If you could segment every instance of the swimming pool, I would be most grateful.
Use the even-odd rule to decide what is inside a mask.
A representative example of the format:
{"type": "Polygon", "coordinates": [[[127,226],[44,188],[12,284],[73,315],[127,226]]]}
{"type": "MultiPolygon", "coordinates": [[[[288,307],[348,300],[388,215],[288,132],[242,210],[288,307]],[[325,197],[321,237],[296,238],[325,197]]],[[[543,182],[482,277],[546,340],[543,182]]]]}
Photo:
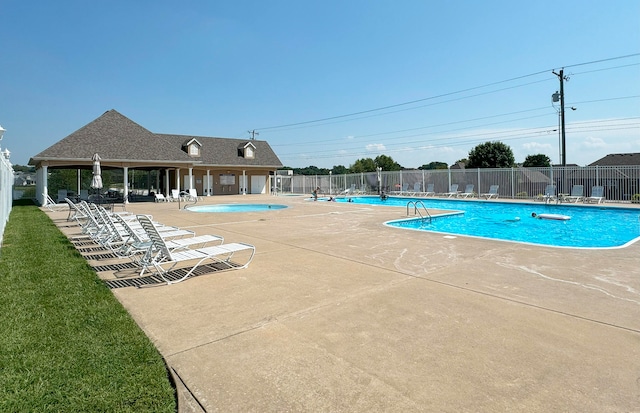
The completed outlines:
{"type": "MultiPolygon", "coordinates": [[[[470,201],[441,199],[405,198],[391,197],[382,202],[378,197],[368,197],[339,198],[337,202],[346,202],[350,199],[354,203],[360,204],[393,206],[406,208],[409,201],[419,201],[428,209],[442,209],[456,212],[430,219],[411,218],[387,222],[385,225],[406,229],[435,232],[447,234],[478,237],[556,247],[579,248],[611,248],[627,246],[640,239],[640,209],[594,206],[561,205],[538,203],[522,203],[491,201],[470,201]],[[538,214],[558,214],[570,216],[570,220],[563,221],[559,220],[536,219],[531,217],[532,212],[538,214]]],[[[413,216],[413,206],[409,210],[413,216]]]]}
{"type": "Polygon", "coordinates": [[[208,205],[190,206],[185,209],[195,212],[213,212],[218,213],[241,212],[256,212],[274,210],[287,208],[287,205],[275,204],[216,204],[214,205],[208,205]]]}

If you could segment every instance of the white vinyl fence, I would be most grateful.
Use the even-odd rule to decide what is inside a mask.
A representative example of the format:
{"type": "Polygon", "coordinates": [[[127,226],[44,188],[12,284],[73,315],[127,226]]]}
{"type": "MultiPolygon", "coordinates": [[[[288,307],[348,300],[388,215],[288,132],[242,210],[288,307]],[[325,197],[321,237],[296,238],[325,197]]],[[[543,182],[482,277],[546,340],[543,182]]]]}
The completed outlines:
{"type": "Polygon", "coordinates": [[[0,248],[1,246],[5,228],[11,211],[13,196],[12,191],[14,180],[14,172],[11,164],[4,154],[0,153],[0,248]]]}
{"type": "Polygon", "coordinates": [[[556,184],[557,193],[570,193],[573,185],[584,185],[584,196],[590,196],[593,186],[603,186],[605,198],[608,202],[630,202],[635,194],[640,199],[640,166],[591,166],[587,167],[505,168],[422,170],[387,171],[338,175],[318,175],[308,176],[298,175],[277,178],[274,193],[309,194],[318,186],[321,194],[331,195],[350,194],[379,194],[381,190],[389,194],[409,195],[426,191],[427,184],[433,184],[435,193],[447,193],[452,184],[458,184],[458,190],[463,192],[467,184],[473,184],[475,194],[488,193],[491,185],[499,185],[499,198],[524,199],[533,199],[544,193],[547,185],[556,184]]]}

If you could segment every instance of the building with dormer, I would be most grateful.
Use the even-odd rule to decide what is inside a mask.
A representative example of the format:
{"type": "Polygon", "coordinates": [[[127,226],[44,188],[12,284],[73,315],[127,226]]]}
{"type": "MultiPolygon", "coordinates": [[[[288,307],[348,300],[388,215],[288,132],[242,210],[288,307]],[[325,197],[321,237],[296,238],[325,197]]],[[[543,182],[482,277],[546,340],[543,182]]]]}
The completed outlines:
{"type": "Polygon", "coordinates": [[[153,133],[113,109],[31,158],[28,163],[36,167],[36,195],[41,204],[49,193],[47,178],[51,169],[91,169],[93,165],[92,156],[99,154],[101,169],[122,169],[124,198],[129,200],[129,170],[157,170],[155,183],[151,187],[168,197],[172,189],[187,190],[193,188],[202,196],[233,194],[263,194],[271,192],[271,178],[282,165],[278,157],[266,141],[153,133]]]}

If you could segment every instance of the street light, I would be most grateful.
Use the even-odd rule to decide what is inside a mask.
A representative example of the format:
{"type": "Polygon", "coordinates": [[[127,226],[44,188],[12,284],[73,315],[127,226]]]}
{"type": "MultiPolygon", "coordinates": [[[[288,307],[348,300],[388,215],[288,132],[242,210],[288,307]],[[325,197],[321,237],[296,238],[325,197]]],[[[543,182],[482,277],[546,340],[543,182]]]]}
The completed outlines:
{"type": "Polygon", "coordinates": [[[382,175],[381,177],[382,167],[376,167],[378,182],[378,194],[381,194],[381,184],[382,175]]]}
{"type": "Polygon", "coordinates": [[[0,142],[2,141],[3,135],[6,130],[0,125],[0,142]]]}

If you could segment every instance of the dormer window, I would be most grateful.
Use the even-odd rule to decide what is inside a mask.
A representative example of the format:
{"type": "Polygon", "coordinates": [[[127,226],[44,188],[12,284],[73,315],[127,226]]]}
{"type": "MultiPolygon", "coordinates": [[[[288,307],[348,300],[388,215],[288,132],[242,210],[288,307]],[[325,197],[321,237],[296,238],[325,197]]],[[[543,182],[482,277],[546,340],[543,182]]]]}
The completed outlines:
{"type": "Polygon", "coordinates": [[[256,148],[251,142],[247,142],[247,143],[239,145],[239,156],[241,156],[246,159],[254,159],[255,157],[255,152],[256,148]]]}
{"type": "Polygon", "coordinates": [[[183,150],[185,150],[190,156],[195,157],[200,157],[201,155],[201,149],[202,145],[201,144],[197,139],[193,138],[183,143],[183,150]]]}

